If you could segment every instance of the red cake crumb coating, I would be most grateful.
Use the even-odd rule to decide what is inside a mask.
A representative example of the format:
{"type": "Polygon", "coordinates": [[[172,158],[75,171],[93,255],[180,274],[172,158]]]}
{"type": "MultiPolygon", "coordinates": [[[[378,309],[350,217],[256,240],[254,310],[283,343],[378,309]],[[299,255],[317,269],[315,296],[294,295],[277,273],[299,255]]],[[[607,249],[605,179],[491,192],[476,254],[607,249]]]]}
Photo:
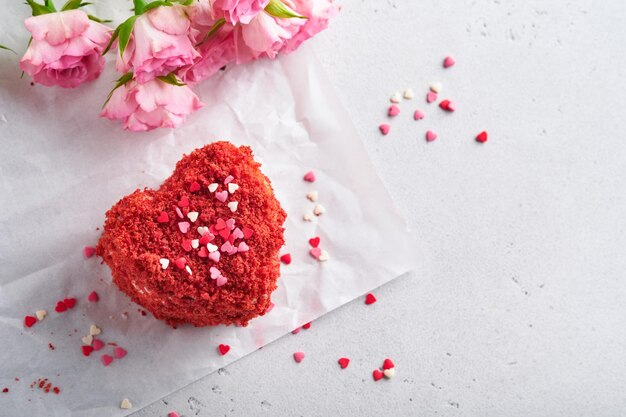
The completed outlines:
{"type": "MultiPolygon", "coordinates": [[[[265,313],[271,304],[270,294],[276,289],[276,282],[279,276],[279,250],[284,243],[283,226],[286,215],[274,195],[269,179],[261,173],[259,163],[255,162],[250,147],[237,147],[227,142],[217,142],[196,150],[178,162],[172,176],[166,180],[158,190],[138,190],[122,199],[107,212],[105,226],[95,252],[111,267],[114,283],[134,301],[171,325],[190,323],[196,326],[226,324],[247,325],[249,320],[265,313]],[[201,238],[197,227],[214,225],[220,219],[234,219],[237,228],[250,228],[253,232],[252,236],[242,239],[249,247],[248,251],[229,255],[223,252],[218,262],[199,256],[198,248],[187,251],[181,245],[183,241],[201,238]],[[218,192],[228,189],[223,180],[230,176],[234,177],[232,183],[240,187],[223,203],[207,187],[213,183],[219,184],[218,192]],[[217,286],[209,271],[215,266],[228,281],[223,286],[217,286]],[[186,218],[180,220],[176,211],[177,204],[183,196],[189,199],[188,207],[178,207],[186,218]],[[192,273],[177,267],[174,261],[183,256],[192,273]],[[189,232],[181,233],[178,222],[190,222],[189,232]],[[191,222],[187,217],[187,212],[199,212],[198,220],[191,222]],[[237,212],[232,212],[226,204],[231,201],[238,201],[237,212]],[[170,220],[163,223],[156,221],[162,212],[166,212],[170,220]],[[164,270],[159,262],[161,258],[170,260],[169,266],[164,270]],[[190,187],[195,182],[200,183],[200,189],[192,192],[197,186],[190,187]]],[[[216,233],[211,243],[220,247],[226,241],[216,233]]]]}

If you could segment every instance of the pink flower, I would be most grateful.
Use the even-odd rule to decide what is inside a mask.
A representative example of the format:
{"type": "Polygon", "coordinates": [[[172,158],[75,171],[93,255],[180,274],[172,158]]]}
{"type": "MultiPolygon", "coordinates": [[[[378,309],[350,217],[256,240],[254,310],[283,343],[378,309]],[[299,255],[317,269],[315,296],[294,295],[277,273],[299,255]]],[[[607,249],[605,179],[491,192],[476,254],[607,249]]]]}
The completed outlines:
{"type": "Polygon", "coordinates": [[[303,25],[297,26],[297,30],[285,44],[281,52],[289,53],[297,49],[301,43],[327,28],[329,19],[333,18],[339,11],[340,7],[332,2],[334,0],[291,0],[294,9],[300,14],[308,18],[303,25]]]}
{"type": "Polygon", "coordinates": [[[287,19],[276,18],[264,11],[255,16],[249,24],[241,25],[236,25],[235,39],[237,63],[243,63],[263,57],[274,59],[285,44],[297,30],[294,27],[305,24],[304,19],[295,18],[287,19]]]}
{"type": "Polygon", "coordinates": [[[101,117],[105,117],[112,120],[119,119],[123,121],[125,129],[133,131],[147,131],[162,127],[176,127],[185,121],[185,117],[204,105],[189,87],[172,85],[157,79],[153,79],[142,84],[132,80],[113,91],[112,95],[101,113],[101,117]]]}
{"type": "Polygon", "coordinates": [[[34,81],[46,86],[57,85],[66,88],[73,88],[84,82],[96,79],[103,69],[105,60],[101,55],[110,38],[111,29],[97,22],[90,21],[87,14],[79,10],[69,10],[30,17],[25,20],[25,25],[32,35],[32,41],[20,62],[20,66],[23,71],[33,77],[34,81]]]}
{"type": "Polygon", "coordinates": [[[269,0],[213,0],[213,6],[216,18],[224,17],[227,22],[233,25],[240,23],[247,24],[251,22],[254,17],[262,11],[263,11],[269,2],[269,0]]]}
{"type": "Polygon", "coordinates": [[[125,73],[132,69],[137,80],[142,83],[146,82],[158,76],[164,76],[180,68],[191,64],[199,55],[194,48],[190,31],[190,22],[183,7],[175,6],[162,6],[153,9],[137,17],[134,26],[131,38],[123,54],[123,59],[118,54],[116,70],[125,73]]]}
{"type": "Polygon", "coordinates": [[[184,82],[197,83],[206,79],[217,73],[221,68],[235,60],[236,55],[233,32],[234,34],[233,26],[225,23],[215,34],[205,41],[201,42],[197,48],[201,56],[193,65],[181,69],[178,73],[184,82]]]}

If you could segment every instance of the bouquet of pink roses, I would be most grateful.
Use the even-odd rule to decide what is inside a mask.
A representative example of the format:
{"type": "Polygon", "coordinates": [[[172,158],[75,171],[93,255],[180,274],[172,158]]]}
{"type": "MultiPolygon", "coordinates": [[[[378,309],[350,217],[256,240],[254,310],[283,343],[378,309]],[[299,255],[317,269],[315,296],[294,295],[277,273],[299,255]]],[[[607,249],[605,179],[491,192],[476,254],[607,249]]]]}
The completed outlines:
{"type": "Polygon", "coordinates": [[[210,77],[228,65],[244,63],[262,58],[274,59],[278,54],[294,51],[304,41],[327,27],[328,21],[340,8],[330,0],[158,0],[154,1],[134,0],[134,14],[113,30],[103,21],[80,10],[88,4],[78,0],[68,0],[58,12],[52,0],[47,0],[42,4],[27,0],[33,15],[25,20],[25,25],[32,36],[28,48],[20,62],[21,69],[42,85],[72,88],[97,78],[104,68],[106,53],[117,48],[116,70],[121,73],[103,108],[101,116],[114,120],[121,120],[125,129],[136,131],[146,131],[161,127],[174,127],[184,122],[187,115],[202,107],[202,103],[190,87],[210,77]]]}

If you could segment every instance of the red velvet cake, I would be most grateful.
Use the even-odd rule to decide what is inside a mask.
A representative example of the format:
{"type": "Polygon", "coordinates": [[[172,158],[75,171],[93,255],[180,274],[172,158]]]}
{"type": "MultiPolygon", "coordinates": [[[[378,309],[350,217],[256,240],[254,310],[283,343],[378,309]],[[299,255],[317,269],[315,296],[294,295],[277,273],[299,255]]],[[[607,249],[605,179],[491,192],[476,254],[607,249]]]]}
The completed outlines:
{"type": "Polygon", "coordinates": [[[250,147],[237,147],[227,142],[217,142],[196,150],[177,163],[174,173],[156,190],[138,190],[122,199],[107,212],[105,226],[95,252],[111,267],[114,283],[134,301],[171,325],[190,323],[196,326],[226,324],[245,325],[253,318],[264,314],[269,308],[279,274],[279,250],[283,244],[283,225],[286,215],[274,195],[269,179],[261,173],[259,163],[255,162],[250,147]]]}

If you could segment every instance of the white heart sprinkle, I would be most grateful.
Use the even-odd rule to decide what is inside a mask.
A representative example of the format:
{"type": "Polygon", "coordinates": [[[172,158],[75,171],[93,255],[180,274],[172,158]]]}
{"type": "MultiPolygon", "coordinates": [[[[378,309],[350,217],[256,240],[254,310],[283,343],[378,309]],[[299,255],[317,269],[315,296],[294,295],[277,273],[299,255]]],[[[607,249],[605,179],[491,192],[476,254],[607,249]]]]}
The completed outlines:
{"type": "Polygon", "coordinates": [[[209,233],[209,228],[207,227],[202,226],[197,228],[197,232],[202,236],[207,233],[209,233]]]}
{"type": "Polygon", "coordinates": [[[87,345],[91,345],[93,341],[93,337],[92,335],[89,335],[85,336],[81,339],[83,343],[83,344],[87,345]]]}
{"type": "Polygon", "coordinates": [[[132,408],[132,404],[129,399],[125,398],[121,401],[120,408],[123,409],[128,409],[132,408]]]}
{"type": "Polygon", "coordinates": [[[316,216],[318,216],[324,213],[325,213],[325,209],[321,204],[320,206],[319,204],[315,206],[314,211],[313,211],[316,216]]]}
{"type": "Polygon", "coordinates": [[[214,245],[210,243],[207,244],[207,249],[210,253],[214,252],[218,250],[218,246],[214,245]]]}
{"type": "Polygon", "coordinates": [[[329,255],[327,251],[323,250],[322,249],[320,256],[318,257],[318,261],[323,262],[327,261],[329,259],[329,255]]]}
{"type": "Polygon", "coordinates": [[[191,244],[192,248],[197,249],[199,246],[199,239],[193,239],[191,242],[191,244]]]}
{"type": "Polygon", "coordinates": [[[230,194],[233,194],[237,189],[238,191],[239,187],[237,184],[233,183],[229,183],[228,186],[228,190],[230,194]]]}
{"type": "Polygon", "coordinates": [[[217,183],[213,183],[208,186],[208,190],[212,193],[216,191],[219,185],[217,183]]]}
{"type": "Polygon", "coordinates": [[[310,213],[305,213],[303,216],[303,220],[308,221],[312,221],[313,218],[312,217],[310,213]]]}
{"type": "Polygon", "coordinates": [[[388,379],[390,379],[394,376],[395,372],[395,368],[388,368],[390,369],[385,369],[383,372],[384,376],[388,379]]]}
{"type": "Polygon", "coordinates": [[[192,275],[192,271],[190,267],[187,265],[186,264],[185,268],[188,274],[191,275],[192,275]]]}
{"type": "Polygon", "coordinates": [[[199,213],[197,212],[189,212],[187,215],[187,216],[191,222],[195,222],[197,220],[199,213]]]}
{"type": "Polygon", "coordinates": [[[432,84],[431,83],[430,90],[436,93],[439,93],[442,89],[442,85],[440,82],[436,82],[432,84]]]}
{"type": "Polygon", "coordinates": [[[314,202],[318,200],[318,192],[316,191],[310,191],[312,192],[308,192],[306,196],[310,201],[314,202]]]}
{"type": "Polygon", "coordinates": [[[413,98],[414,98],[414,93],[412,89],[410,88],[409,88],[405,90],[403,96],[405,99],[409,100],[413,98]]]}
{"type": "Polygon", "coordinates": [[[40,310],[36,311],[36,316],[39,321],[43,320],[46,317],[47,313],[45,310],[40,310]]]}
{"type": "Polygon", "coordinates": [[[162,257],[159,261],[163,270],[167,269],[169,265],[170,262],[169,259],[163,258],[162,257]]]}
{"type": "Polygon", "coordinates": [[[238,202],[229,202],[227,205],[229,209],[233,212],[237,211],[238,206],[238,202]]]}
{"type": "Polygon", "coordinates": [[[101,333],[101,329],[96,326],[97,325],[92,324],[90,327],[90,335],[97,335],[101,333]]]}
{"type": "Polygon", "coordinates": [[[399,103],[401,100],[401,95],[398,91],[391,96],[390,101],[393,103],[399,103]]]}

